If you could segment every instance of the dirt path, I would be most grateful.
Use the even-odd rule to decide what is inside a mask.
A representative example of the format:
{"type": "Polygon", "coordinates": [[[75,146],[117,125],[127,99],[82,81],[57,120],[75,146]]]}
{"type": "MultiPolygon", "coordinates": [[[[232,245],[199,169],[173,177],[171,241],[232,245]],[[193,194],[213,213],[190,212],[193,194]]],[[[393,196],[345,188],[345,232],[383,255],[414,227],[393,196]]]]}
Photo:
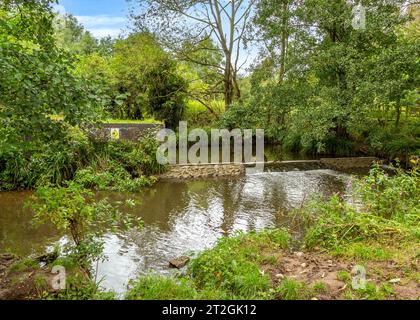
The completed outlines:
{"type": "MultiPolygon", "coordinates": [[[[344,299],[348,298],[347,294],[351,293],[352,278],[355,274],[352,271],[356,264],[352,262],[341,259],[334,258],[322,253],[314,251],[315,252],[286,252],[274,254],[276,257],[276,264],[270,263],[262,265],[262,270],[270,275],[271,280],[275,283],[279,283],[284,279],[292,279],[302,283],[308,286],[313,286],[320,282],[324,283],[327,289],[324,293],[317,294],[311,298],[318,299],[344,299]]],[[[373,283],[378,287],[385,284],[393,290],[387,298],[394,299],[420,299],[420,284],[416,281],[408,277],[404,271],[404,267],[397,264],[391,261],[383,261],[379,262],[368,262],[361,264],[366,269],[366,283],[373,283]]],[[[413,261],[411,267],[418,271],[418,261],[413,261]]]]}

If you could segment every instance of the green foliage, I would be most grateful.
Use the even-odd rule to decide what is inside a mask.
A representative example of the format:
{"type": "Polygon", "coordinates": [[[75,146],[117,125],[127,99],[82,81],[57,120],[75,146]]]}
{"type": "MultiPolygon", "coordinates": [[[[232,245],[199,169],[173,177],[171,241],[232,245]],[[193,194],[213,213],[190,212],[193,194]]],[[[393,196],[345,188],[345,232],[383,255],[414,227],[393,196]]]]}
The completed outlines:
{"type": "Polygon", "coordinates": [[[39,263],[33,259],[29,258],[25,258],[27,259],[20,260],[14,263],[9,267],[8,271],[14,273],[30,270],[33,270],[39,268],[39,263]]]}
{"type": "Polygon", "coordinates": [[[344,247],[336,247],[332,253],[338,256],[346,256],[350,257],[355,258],[359,261],[386,261],[392,258],[392,253],[389,249],[384,246],[380,245],[370,245],[366,243],[356,243],[358,242],[349,244],[344,247]]]}
{"type": "Polygon", "coordinates": [[[185,108],[185,94],[187,85],[183,78],[176,73],[176,65],[168,60],[163,62],[159,65],[145,73],[145,78],[147,82],[147,90],[148,110],[150,114],[154,116],[158,120],[165,122],[166,127],[175,129],[182,118],[185,108]]]}
{"type": "Polygon", "coordinates": [[[368,136],[367,141],[374,152],[391,160],[398,158],[406,163],[408,163],[410,156],[414,156],[420,154],[420,119],[412,119],[412,121],[402,123],[398,128],[394,126],[389,127],[385,127],[382,125],[372,124],[371,128],[368,132],[368,136]]]}
{"type": "Polygon", "coordinates": [[[119,227],[131,227],[139,224],[139,220],[134,219],[130,216],[122,213],[105,199],[98,202],[95,201],[93,192],[73,182],[69,182],[67,187],[39,187],[34,195],[30,204],[35,214],[34,221],[39,224],[47,223],[52,225],[59,231],[64,232],[68,232],[71,236],[73,243],[67,246],[66,250],[69,255],[74,257],[79,265],[88,272],[93,261],[102,258],[103,242],[99,239],[103,233],[110,229],[115,229],[119,227]]]}
{"type": "Polygon", "coordinates": [[[402,241],[409,241],[418,237],[419,232],[418,228],[419,216],[418,206],[419,196],[419,178],[417,169],[413,169],[411,173],[407,174],[399,170],[395,176],[389,177],[380,168],[374,167],[369,176],[360,180],[355,183],[355,197],[353,201],[360,204],[350,204],[336,196],[327,201],[314,200],[298,212],[306,221],[308,228],[305,237],[305,243],[307,247],[313,247],[319,245],[332,249],[338,254],[349,253],[359,258],[380,260],[388,258],[390,254],[387,249],[369,246],[370,241],[375,240],[384,243],[395,241],[398,239],[402,241]]]}
{"type": "Polygon", "coordinates": [[[66,289],[61,290],[57,293],[53,294],[47,294],[43,299],[52,300],[115,300],[116,296],[114,292],[107,292],[100,289],[98,284],[91,280],[79,274],[75,274],[73,275],[69,275],[66,279],[66,289]]]}
{"type": "Polygon", "coordinates": [[[90,188],[98,190],[108,190],[137,192],[141,189],[152,185],[156,180],[153,175],[165,172],[165,167],[157,162],[156,155],[158,143],[151,133],[141,138],[138,142],[112,141],[98,141],[94,138],[90,138],[81,130],[75,127],[70,127],[62,141],[52,141],[44,145],[34,153],[29,155],[16,148],[0,151],[0,189],[7,190],[33,188],[37,186],[46,184],[63,185],[67,181],[75,180],[86,188],[90,188]]]}
{"type": "Polygon", "coordinates": [[[254,109],[242,104],[234,104],[230,106],[228,111],[224,113],[220,119],[219,123],[220,127],[229,129],[240,128],[256,128],[258,125],[259,114],[258,113],[258,109],[254,109]]]}
{"type": "Polygon", "coordinates": [[[72,53],[85,55],[94,53],[99,51],[99,41],[93,37],[89,31],[84,30],[84,27],[79,23],[75,17],[69,14],[64,15],[57,15],[54,20],[53,24],[54,30],[54,36],[56,43],[58,47],[67,50],[72,53]]]}
{"type": "Polygon", "coordinates": [[[272,245],[279,248],[285,248],[289,242],[289,235],[283,230],[275,230],[271,231],[267,231],[249,236],[242,235],[231,238],[222,238],[214,249],[203,252],[197,258],[193,260],[189,269],[198,288],[205,291],[219,291],[222,296],[226,299],[251,299],[260,298],[264,291],[266,291],[269,285],[269,281],[268,277],[260,272],[257,262],[262,259],[261,252],[262,247],[272,245]]]}
{"type": "Polygon", "coordinates": [[[152,186],[156,179],[152,177],[141,176],[133,179],[131,176],[121,165],[114,163],[109,166],[109,169],[105,170],[97,171],[92,167],[88,167],[77,171],[74,180],[78,183],[87,188],[102,191],[109,190],[123,192],[138,192],[143,188],[152,186]]]}
{"type": "Polygon", "coordinates": [[[185,106],[185,100],[186,84],[182,77],[178,74],[177,65],[160,46],[154,37],[148,33],[136,33],[131,35],[126,39],[119,39],[112,45],[112,54],[105,54],[97,51],[81,57],[77,69],[79,74],[86,74],[89,78],[102,81],[103,92],[111,98],[107,103],[106,110],[114,117],[122,119],[140,120],[147,116],[152,116],[159,120],[163,121],[170,127],[174,127],[182,116],[185,106]]]}
{"type": "Polygon", "coordinates": [[[311,298],[311,294],[309,290],[305,284],[292,279],[284,279],[280,284],[280,285],[277,290],[279,296],[281,300],[306,300],[310,298],[311,298]]]}
{"type": "Polygon", "coordinates": [[[345,295],[346,299],[351,300],[384,300],[388,298],[392,298],[394,294],[394,288],[388,284],[384,283],[378,287],[375,283],[367,282],[365,289],[358,289],[354,291],[347,290],[345,295]]]}
{"type": "Polygon", "coordinates": [[[191,281],[191,280],[185,278],[177,279],[171,277],[157,276],[146,276],[139,279],[127,293],[124,299],[131,300],[190,300],[196,298],[197,294],[191,281]]]}
{"type": "Polygon", "coordinates": [[[363,210],[367,212],[373,212],[374,214],[386,219],[391,219],[412,224],[419,221],[419,210],[418,205],[420,197],[420,173],[416,167],[407,174],[398,168],[395,176],[390,176],[384,173],[379,167],[375,166],[370,172],[369,176],[361,180],[356,183],[356,193],[362,201],[363,210]]]}
{"type": "Polygon", "coordinates": [[[21,150],[16,146],[10,145],[0,151],[0,189],[6,190],[32,188],[46,183],[61,184],[65,181],[72,179],[76,170],[81,167],[85,166],[89,162],[93,155],[94,150],[90,142],[84,133],[79,129],[75,127],[69,127],[64,133],[62,139],[48,142],[36,148],[31,146],[32,151],[21,150]]]}
{"type": "MultiPolygon", "coordinates": [[[[410,21],[413,10],[402,11],[403,1],[376,0],[362,3],[366,9],[366,28],[359,30],[352,27],[354,3],[343,0],[338,1],[316,0],[301,2],[292,0],[282,1],[264,0],[257,3],[254,21],[258,33],[253,36],[264,42],[265,49],[251,76],[251,95],[248,112],[252,119],[257,113],[264,122],[257,124],[266,130],[267,138],[284,143],[285,149],[310,153],[324,153],[347,156],[368,152],[392,158],[397,156],[407,162],[409,155],[417,153],[419,136],[410,130],[400,130],[413,119],[418,122],[418,114],[409,111],[417,108],[415,94],[418,84],[419,62],[417,56],[420,46],[419,38],[410,32],[418,22],[418,14],[415,21],[410,21]],[[405,110],[406,119],[401,118],[405,110]]],[[[237,123],[245,117],[238,114],[237,123]]]]}
{"type": "Polygon", "coordinates": [[[99,88],[95,82],[90,82],[74,73],[74,57],[58,48],[54,40],[53,16],[50,5],[51,1],[28,1],[12,0],[0,5],[0,79],[0,161],[1,189],[23,188],[32,187],[39,182],[48,180],[58,183],[70,178],[75,167],[84,161],[86,142],[73,136],[75,128],[80,124],[87,124],[100,119],[105,98],[99,94],[99,88]]]}
{"type": "Polygon", "coordinates": [[[96,88],[82,78],[75,76],[71,71],[73,64],[71,56],[58,50],[53,40],[52,16],[49,10],[37,2],[29,2],[23,1],[18,12],[14,9],[5,12],[1,10],[2,23],[0,27],[0,65],[2,72],[0,76],[0,119],[2,126],[2,144],[18,144],[26,146],[30,140],[34,144],[56,139],[63,131],[63,127],[95,120],[102,105],[102,98],[96,95],[96,88]],[[55,121],[51,115],[62,115],[62,121],[55,121]],[[27,34],[25,31],[31,31],[32,27],[35,34],[27,34]]]}
{"type": "Polygon", "coordinates": [[[187,275],[176,278],[169,278],[158,276],[149,276],[141,278],[133,283],[132,287],[126,295],[126,299],[262,299],[272,297],[269,291],[271,284],[269,277],[260,270],[260,264],[268,258],[261,253],[265,247],[275,250],[279,250],[287,247],[291,238],[285,230],[281,230],[267,230],[259,233],[239,234],[231,238],[221,238],[214,248],[204,251],[192,260],[188,268],[187,275]]]}
{"type": "Polygon", "coordinates": [[[219,118],[219,116],[223,114],[224,110],[224,105],[222,101],[215,100],[207,103],[207,107],[201,103],[197,101],[193,100],[188,100],[183,120],[188,121],[188,126],[191,128],[201,128],[212,127],[212,125],[215,125],[219,118]],[[208,108],[212,108],[210,112],[208,108]]]}

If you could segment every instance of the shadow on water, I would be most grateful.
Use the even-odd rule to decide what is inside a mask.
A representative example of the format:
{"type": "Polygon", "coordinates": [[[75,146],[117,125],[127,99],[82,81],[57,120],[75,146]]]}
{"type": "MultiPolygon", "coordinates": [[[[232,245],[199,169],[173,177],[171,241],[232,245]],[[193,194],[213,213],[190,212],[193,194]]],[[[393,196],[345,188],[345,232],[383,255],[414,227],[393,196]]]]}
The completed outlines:
{"type": "MultiPolygon", "coordinates": [[[[212,247],[220,237],[240,231],[258,230],[288,224],[281,213],[298,206],[313,193],[326,195],[336,192],[347,192],[349,175],[330,170],[317,168],[313,170],[280,172],[276,171],[248,175],[238,178],[208,179],[184,182],[162,181],[140,194],[131,195],[119,193],[101,192],[98,196],[107,198],[113,201],[132,199],[139,203],[133,208],[126,208],[126,211],[143,218],[145,225],[141,230],[131,230],[127,232],[110,233],[105,236],[105,250],[108,260],[100,264],[98,270],[98,280],[103,277],[102,286],[120,292],[124,292],[130,279],[149,272],[167,274],[171,272],[168,266],[168,261],[173,258],[212,247]]],[[[57,241],[60,237],[47,227],[33,228],[30,222],[32,214],[23,208],[24,200],[28,198],[29,193],[0,193],[0,251],[8,250],[24,255],[40,250],[57,241]]]]}

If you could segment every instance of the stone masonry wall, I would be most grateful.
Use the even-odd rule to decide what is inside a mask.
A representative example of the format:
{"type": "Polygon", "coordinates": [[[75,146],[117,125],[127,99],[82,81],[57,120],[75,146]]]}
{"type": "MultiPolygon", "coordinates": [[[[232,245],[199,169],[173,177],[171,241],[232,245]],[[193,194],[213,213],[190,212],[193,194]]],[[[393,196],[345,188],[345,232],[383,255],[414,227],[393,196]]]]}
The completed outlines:
{"type": "Polygon", "coordinates": [[[170,166],[167,172],[163,174],[158,178],[163,179],[186,179],[203,178],[218,177],[239,176],[245,173],[245,169],[244,165],[240,164],[233,164],[216,164],[176,165],[170,166]]]}
{"type": "Polygon", "coordinates": [[[355,168],[370,168],[370,167],[374,162],[378,160],[377,158],[373,157],[351,157],[347,158],[324,158],[320,159],[321,163],[328,168],[339,170],[343,170],[355,168]]]}
{"type": "MultiPolygon", "coordinates": [[[[160,179],[174,179],[181,180],[201,178],[242,176],[241,175],[245,173],[245,167],[251,165],[249,164],[228,163],[230,164],[195,164],[171,165],[165,173],[159,176],[160,179]]],[[[273,170],[287,171],[294,170],[309,170],[309,168],[328,168],[336,170],[342,170],[362,168],[370,168],[373,162],[379,159],[372,157],[355,157],[353,158],[324,158],[320,160],[298,161],[290,161],[270,162],[266,164],[268,169],[273,170]]]]}
{"type": "Polygon", "coordinates": [[[141,124],[131,123],[102,123],[100,127],[89,131],[94,135],[99,138],[107,139],[111,139],[111,129],[119,129],[119,139],[123,140],[127,140],[136,141],[143,136],[148,132],[153,131],[157,131],[165,127],[163,124],[149,124],[145,123],[145,124],[139,123],[141,124]]]}

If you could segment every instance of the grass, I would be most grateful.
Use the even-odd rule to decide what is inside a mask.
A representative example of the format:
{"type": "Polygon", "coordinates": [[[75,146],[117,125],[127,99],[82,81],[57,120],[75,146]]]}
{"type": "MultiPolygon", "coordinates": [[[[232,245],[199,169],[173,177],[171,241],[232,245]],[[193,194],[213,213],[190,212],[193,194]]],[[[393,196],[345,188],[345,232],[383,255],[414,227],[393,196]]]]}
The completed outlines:
{"type": "Polygon", "coordinates": [[[395,294],[393,288],[390,284],[384,283],[377,285],[372,282],[367,282],[365,288],[356,290],[348,289],[345,291],[344,296],[346,300],[384,300],[388,299],[393,298],[395,294]]]}
{"type": "MultiPolygon", "coordinates": [[[[152,275],[142,277],[131,283],[131,287],[124,298],[132,300],[149,300],[166,299],[170,300],[193,299],[225,300],[270,299],[296,300],[317,298],[326,296],[331,298],[379,300],[399,298],[399,294],[390,280],[400,278],[399,285],[403,286],[413,281],[418,283],[420,276],[416,268],[416,262],[419,256],[419,217],[418,204],[420,200],[419,179],[416,169],[410,175],[400,172],[394,177],[389,177],[375,168],[369,176],[356,183],[357,196],[364,201],[355,207],[336,195],[328,199],[314,199],[293,213],[295,218],[300,220],[305,232],[301,249],[305,256],[309,253],[323,259],[335,259],[345,264],[336,273],[336,280],[341,281],[344,286],[333,289],[326,280],[300,276],[299,269],[280,280],[272,271],[278,272],[283,258],[294,256],[290,251],[292,236],[284,229],[273,229],[221,238],[215,247],[202,252],[190,262],[186,275],[171,277],[152,275]],[[365,288],[357,289],[352,288],[353,275],[348,271],[356,264],[364,266],[368,274],[365,288]]],[[[95,284],[76,277],[69,277],[68,288],[53,298],[57,299],[114,299],[113,293],[101,292],[95,284]]],[[[12,266],[12,270],[23,270],[34,265],[29,261],[24,261],[12,266]]],[[[72,261],[62,258],[54,262],[72,268],[72,261]]],[[[419,298],[408,291],[409,298],[419,298]]]]}
{"type": "Polygon", "coordinates": [[[184,300],[197,298],[197,293],[191,281],[187,279],[176,279],[171,277],[157,276],[147,276],[142,278],[137,282],[133,286],[126,296],[126,299],[133,300],[184,300]]]}
{"type": "Polygon", "coordinates": [[[315,282],[313,285],[309,285],[301,281],[285,278],[287,279],[282,280],[277,288],[275,298],[283,300],[308,300],[314,298],[319,295],[327,294],[329,290],[327,286],[324,282],[320,281],[315,282]]]}
{"type": "Polygon", "coordinates": [[[281,283],[278,289],[278,298],[282,300],[303,300],[310,299],[311,297],[311,291],[304,283],[291,279],[286,279],[281,282],[281,283]]]}
{"type": "MultiPolygon", "coordinates": [[[[409,174],[399,171],[395,177],[390,177],[375,167],[369,176],[355,182],[358,199],[364,199],[357,207],[336,196],[326,199],[315,199],[292,214],[299,218],[306,231],[301,250],[310,251],[316,248],[334,259],[340,259],[350,266],[360,263],[367,267],[368,279],[364,288],[355,290],[352,286],[352,275],[346,270],[337,271],[336,279],[345,284],[342,290],[331,292],[332,297],[375,300],[398,298],[393,285],[388,282],[391,278],[404,277],[401,282],[418,281],[419,275],[412,263],[419,257],[418,245],[420,237],[418,204],[420,200],[418,169],[409,174]],[[397,266],[396,272],[386,268],[391,263],[397,266]]],[[[187,276],[179,278],[165,278],[153,276],[139,279],[125,297],[131,299],[279,299],[290,300],[307,299],[330,294],[330,287],[320,279],[310,283],[287,277],[279,282],[271,279],[263,267],[275,267],[285,251],[289,248],[291,236],[284,229],[245,234],[240,234],[231,238],[222,238],[214,248],[203,252],[189,264],[187,276]]]]}
{"type": "Polygon", "coordinates": [[[269,276],[260,270],[260,266],[262,262],[267,260],[264,254],[267,249],[281,250],[288,246],[290,239],[289,234],[284,230],[269,230],[258,233],[240,234],[231,238],[221,238],[215,248],[203,252],[193,260],[188,269],[188,275],[179,279],[163,278],[159,276],[152,276],[141,278],[133,284],[132,289],[127,293],[126,298],[131,299],[184,299],[188,298],[203,299],[262,299],[271,298],[272,293],[269,289],[271,285],[269,276]]]}
{"type": "Polygon", "coordinates": [[[162,122],[161,121],[150,118],[146,119],[140,120],[134,120],[116,119],[109,119],[102,122],[106,123],[119,124],[121,123],[138,124],[162,124],[162,122]]]}
{"type": "Polygon", "coordinates": [[[29,270],[38,269],[39,267],[39,262],[36,261],[36,260],[29,258],[21,260],[20,260],[14,263],[10,266],[9,271],[13,273],[23,272],[29,270]]]}
{"type": "Polygon", "coordinates": [[[352,243],[334,248],[331,253],[336,256],[348,257],[349,258],[354,258],[361,261],[385,261],[391,259],[396,252],[390,248],[385,247],[378,244],[369,244],[361,242],[352,243]]]}

